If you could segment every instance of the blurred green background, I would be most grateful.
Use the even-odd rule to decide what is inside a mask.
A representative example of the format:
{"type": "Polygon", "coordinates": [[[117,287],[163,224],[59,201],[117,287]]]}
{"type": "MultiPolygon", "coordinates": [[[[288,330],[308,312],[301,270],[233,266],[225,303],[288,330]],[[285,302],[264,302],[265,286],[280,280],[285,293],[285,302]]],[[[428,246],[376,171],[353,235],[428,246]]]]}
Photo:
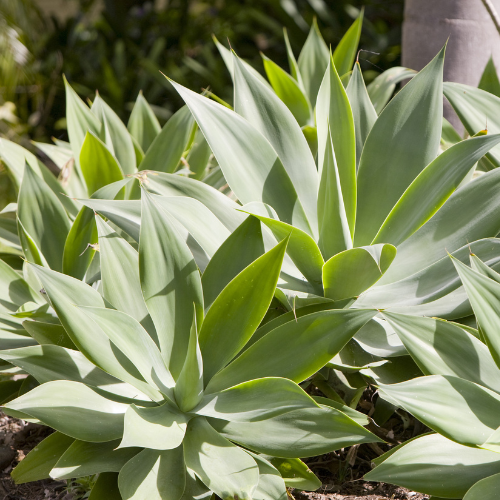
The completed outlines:
{"type": "MultiPolygon", "coordinates": [[[[364,6],[365,18],[360,45],[360,62],[368,82],[383,70],[400,63],[401,26],[403,17],[403,0],[78,0],[0,0],[0,33],[2,50],[0,54],[0,135],[20,143],[31,149],[30,140],[49,141],[52,136],[66,140],[65,119],[65,98],[62,77],[63,72],[82,98],[91,98],[97,90],[123,119],[127,119],[138,92],[142,90],[162,123],[181,105],[180,99],[159,71],[197,92],[208,87],[225,100],[232,101],[230,77],[211,38],[212,33],[227,46],[227,39],[239,55],[247,60],[262,72],[260,51],[288,70],[282,27],[287,27],[292,46],[297,56],[306,38],[312,19],[316,17],[325,41],[334,47],[364,6]]],[[[2,207],[9,199],[9,185],[0,172],[0,199],[2,207]]]]}

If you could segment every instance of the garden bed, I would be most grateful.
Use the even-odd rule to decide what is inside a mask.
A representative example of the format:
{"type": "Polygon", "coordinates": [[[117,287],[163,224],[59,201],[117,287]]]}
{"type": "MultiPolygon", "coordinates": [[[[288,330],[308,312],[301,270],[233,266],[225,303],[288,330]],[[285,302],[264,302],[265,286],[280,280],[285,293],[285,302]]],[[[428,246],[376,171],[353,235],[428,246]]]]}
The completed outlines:
{"type": "MultiPolygon", "coordinates": [[[[10,476],[12,470],[38,443],[52,432],[48,427],[28,423],[3,415],[0,411],[0,500],[80,500],[85,488],[78,484],[69,484],[65,481],[45,480],[19,485],[15,485],[10,476]]],[[[427,500],[428,496],[413,492],[391,485],[366,482],[356,478],[366,469],[366,461],[356,458],[355,467],[349,469],[349,480],[345,481],[340,486],[337,480],[338,474],[332,472],[331,464],[335,463],[329,455],[315,459],[309,464],[323,481],[323,486],[316,492],[303,492],[291,489],[291,494],[297,500],[379,500],[383,499],[404,500],[427,500]]]]}

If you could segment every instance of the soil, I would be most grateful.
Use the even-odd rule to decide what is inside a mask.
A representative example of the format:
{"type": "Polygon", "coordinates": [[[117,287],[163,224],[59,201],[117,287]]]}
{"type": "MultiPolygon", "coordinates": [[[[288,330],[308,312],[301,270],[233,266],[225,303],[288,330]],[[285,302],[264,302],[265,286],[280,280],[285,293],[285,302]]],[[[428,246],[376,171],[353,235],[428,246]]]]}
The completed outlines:
{"type": "MultiPolygon", "coordinates": [[[[316,492],[303,492],[296,490],[290,490],[290,496],[296,500],[428,500],[428,496],[391,485],[362,481],[362,476],[371,469],[370,460],[387,450],[387,446],[369,445],[364,444],[306,460],[308,465],[323,482],[323,486],[316,492]]],[[[46,480],[17,485],[12,481],[10,474],[13,469],[35,446],[52,432],[48,427],[25,422],[3,415],[0,411],[0,500],[78,500],[84,497],[81,490],[65,481],[46,480]]],[[[401,425],[401,420],[393,417],[384,428],[379,428],[378,433],[399,437],[408,438],[411,427],[401,425]]]]}

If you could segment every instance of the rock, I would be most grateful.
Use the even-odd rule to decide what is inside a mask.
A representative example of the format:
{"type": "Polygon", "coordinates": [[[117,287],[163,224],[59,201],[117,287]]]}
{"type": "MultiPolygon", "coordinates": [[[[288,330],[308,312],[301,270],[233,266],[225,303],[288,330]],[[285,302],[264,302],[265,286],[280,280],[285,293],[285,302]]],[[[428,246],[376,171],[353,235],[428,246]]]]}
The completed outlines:
{"type": "Polygon", "coordinates": [[[2,471],[8,467],[15,458],[16,456],[16,452],[12,449],[6,446],[0,446],[0,471],[2,471]]]}

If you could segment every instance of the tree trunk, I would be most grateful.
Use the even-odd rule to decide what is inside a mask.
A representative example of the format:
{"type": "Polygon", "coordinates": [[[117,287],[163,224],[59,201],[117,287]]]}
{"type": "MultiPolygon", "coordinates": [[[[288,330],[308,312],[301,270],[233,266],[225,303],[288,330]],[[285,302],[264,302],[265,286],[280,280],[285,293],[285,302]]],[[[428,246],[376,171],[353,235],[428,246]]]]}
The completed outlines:
{"type": "MultiPolygon", "coordinates": [[[[449,38],[446,53],[444,71],[444,81],[450,81],[477,86],[483,71],[492,54],[497,70],[500,66],[500,36],[482,0],[405,0],[405,9],[402,42],[402,65],[417,70],[422,69],[437,53],[449,38]]],[[[445,115],[459,131],[464,131],[458,118],[445,99],[445,115]]],[[[496,10],[500,13],[500,0],[490,0],[496,10]]]]}

